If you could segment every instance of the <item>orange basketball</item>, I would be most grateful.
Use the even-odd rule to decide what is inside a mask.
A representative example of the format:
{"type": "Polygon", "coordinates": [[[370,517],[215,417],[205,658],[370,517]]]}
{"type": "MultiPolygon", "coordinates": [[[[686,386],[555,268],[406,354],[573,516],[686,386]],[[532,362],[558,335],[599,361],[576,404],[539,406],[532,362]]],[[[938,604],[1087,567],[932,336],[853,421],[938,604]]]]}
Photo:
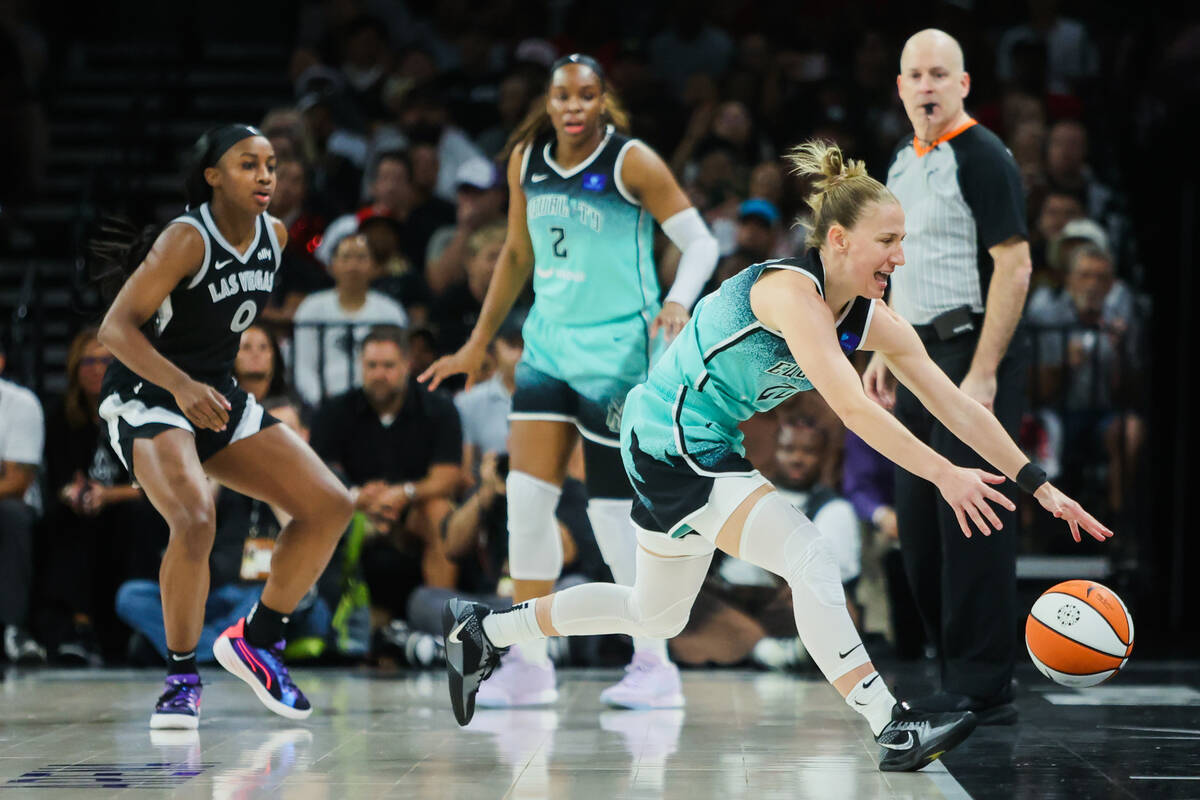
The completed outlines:
{"type": "Polygon", "coordinates": [[[1094,686],[1107,680],[1125,665],[1132,650],[1134,635],[1132,618],[1121,599],[1106,586],[1087,580],[1070,580],[1056,585],[1044,592],[1033,605],[1026,624],[1026,643],[1033,663],[1046,676],[1057,683],[1071,687],[1094,686]]]}

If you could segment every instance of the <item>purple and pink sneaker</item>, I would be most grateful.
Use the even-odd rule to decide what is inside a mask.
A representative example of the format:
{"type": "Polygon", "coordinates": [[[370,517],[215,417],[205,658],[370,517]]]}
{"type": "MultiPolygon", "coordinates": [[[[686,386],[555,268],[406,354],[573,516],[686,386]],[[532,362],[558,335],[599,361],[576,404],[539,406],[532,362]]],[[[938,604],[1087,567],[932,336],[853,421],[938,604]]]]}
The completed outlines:
{"type": "Polygon", "coordinates": [[[165,681],[165,690],[158,700],[153,714],[150,719],[150,728],[158,730],[194,730],[198,728],[200,711],[202,685],[199,674],[170,674],[165,681]]]}
{"type": "Polygon", "coordinates": [[[308,718],[313,710],[308,700],[292,680],[282,657],[283,641],[266,648],[252,646],[244,637],[245,619],[241,618],[219,636],[213,646],[213,654],[222,667],[249,685],[263,704],[274,713],[290,719],[301,720],[308,718]]]}
{"type": "Polygon", "coordinates": [[[646,709],[679,708],[685,705],[678,668],[673,664],[652,653],[641,653],[635,652],[632,661],[626,668],[626,674],[619,683],[604,690],[600,696],[601,701],[610,706],[629,709],[646,709]]]}

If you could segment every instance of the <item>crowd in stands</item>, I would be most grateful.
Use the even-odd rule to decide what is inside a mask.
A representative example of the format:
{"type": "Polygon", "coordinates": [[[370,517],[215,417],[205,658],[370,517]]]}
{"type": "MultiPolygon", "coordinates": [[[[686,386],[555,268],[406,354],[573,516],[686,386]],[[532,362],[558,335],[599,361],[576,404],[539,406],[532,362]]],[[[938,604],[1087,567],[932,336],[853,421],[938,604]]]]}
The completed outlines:
{"type": "MultiPolygon", "coordinates": [[[[494,341],[481,373],[431,393],[414,378],[437,357],[462,345],[477,317],[504,235],[508,196],[498,155],[530,104],[538,102],[549,66],[559,55],[582,49],[599,59],[631,114],[633,132],[662,153],[721,244],[721,258],[711,286],[755,262],[798,252],[804,189],[779,160],[789,146],[812,135],[833,139],[884,180],[892,150],[911,131],[895,93],[900,44],[913,31],[866,24],[835,31],[833,18],[813,21],[812,35],[783,40],[770,13],[736,19],[691,3],[672,3],[661,18],[618,14],[593,3],[547,4],[563,17],[546,37],[520,38],[497,12],[465,14],[466,2],[431,3],[425,16],[398,2],[305,3],[289,67],[296,100],[257,119],[278,155],[277,187],[269,209],[290,231],[272,304],[244,334],[235,372],[242,386],[311,444],[353,491],[357,514],[326,572],[288,624],[289,658],[388,659],[418,667],[438,661],[439,606],[452,592],[507,606],[505,491],[507,423],[527,295],[494,341]]],[[[958,31],[975,84],[966,108],[1005,140],[1021,168],[1027,193],[1035,277],[1025,321],[1035,326],[1036,364],[1025,443],[1052,476],[1073,473],[1066,460],[1099,464],[1109,512],[1124,510],[1147,429],[1142,414],[1144,273],[1111,151],[1097,144],[1097,92],[1113,62],[1085,25],[1038,1],[1024,22],[985,35],[958,31]]],[[[67,394],[48,403],[0,377],[0,613],[7,659],[28,663],[152,663],[166,652],[156,580],[167,528],[108,447],[98,417],[100,382],[111,355],[87,328],[70,348],[67,394]]],[[[899,652],[919,655],[919,636],[895,551],[896,524],[886,463],[845,429],[814,392],[799,396],[745,426],[748,456],[830,539],[860,625],[888,629],[899,652]],[[853,600],[868,559],[882,561],[889,605],[878,622],[853,600]]],[[[688,628],[671,646],[679,663],[793,667],[805,662],[791,619],[787,587],[763,572],[726,559],[716,561],[688,628]]],[[[279,511],[215,485],[218,522],[204,637],[197,652],[255,601],[280,524],[279,511]]],[[[590,533],[579,457],[575,458],[558,510],[568,581],[610,579],[590,533]]],[[[595,664],[615,644],[583,641],[557,657],[595,664]]],[[[662,286],[669,287],[679,253],[659,234],[656,251],[662,286]]]]}

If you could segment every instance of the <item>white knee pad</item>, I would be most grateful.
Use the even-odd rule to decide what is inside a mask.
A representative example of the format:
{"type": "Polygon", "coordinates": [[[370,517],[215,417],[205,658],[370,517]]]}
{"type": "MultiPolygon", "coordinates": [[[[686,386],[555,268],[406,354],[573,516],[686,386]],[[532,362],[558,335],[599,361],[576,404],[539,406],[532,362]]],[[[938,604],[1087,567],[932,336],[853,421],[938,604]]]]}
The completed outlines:
{"type": "Polygon", "coordinates": [[[561,493],[560,488],[522,472],[510,471],[506,481],[509,567],[511,577],[518,580],[555,580],[560,576],[563,564],[562,542],[555,516],[555,512],[561,493]]]}
{"type": "Polygon", "coordinates": [[[741,535],[740,555],[743,559],[779,574],[793,586],[802,582],[821,604],[832,607],[845,606],[845,598],[839,565],[831,547],[812,521],[775,491],[761,499],[748,516],[741,535]],[[779,534],[772,536],[755,535],[759,530],[784,533],[782,553],[776,551],[779,534]]]}
{"type": "Polygon", "coordinates": [[[636,559],[637,544],[635,528],[630,516],[633,500],[625,499],[595,499],[588,502],[587,513],[597,545],[605,562],[609,567],[615,582],[625,586],[633,586],[636,574],[636,559]]]}

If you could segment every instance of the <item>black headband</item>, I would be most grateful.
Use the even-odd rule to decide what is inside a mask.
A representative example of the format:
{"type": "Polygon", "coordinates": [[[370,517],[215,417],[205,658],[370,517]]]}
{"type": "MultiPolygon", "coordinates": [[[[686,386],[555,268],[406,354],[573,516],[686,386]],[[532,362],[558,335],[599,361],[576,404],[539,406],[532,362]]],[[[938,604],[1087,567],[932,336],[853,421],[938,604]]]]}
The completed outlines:
{"type": "Polygon", "coordinates": [[[207,167],[214,166],[226,152],[238,142],[249,137],[264,135],[259,129],[253,126],[242,124],[229,124],[212,130],[207,133],[202,141],[206,140],[202,157],[202,166],[207,167]]]}
{"type": "Polygon", "coordinates": [[[590,56],[580,53],[574,53],[561,57],[552,64],[550,72],[551,75],[560,68],[568,64],[578,64],[586,66],[592,70],[600,80],[602,87],[606,84],[606,78],[604,70],[596,60],[590,56]]]}

